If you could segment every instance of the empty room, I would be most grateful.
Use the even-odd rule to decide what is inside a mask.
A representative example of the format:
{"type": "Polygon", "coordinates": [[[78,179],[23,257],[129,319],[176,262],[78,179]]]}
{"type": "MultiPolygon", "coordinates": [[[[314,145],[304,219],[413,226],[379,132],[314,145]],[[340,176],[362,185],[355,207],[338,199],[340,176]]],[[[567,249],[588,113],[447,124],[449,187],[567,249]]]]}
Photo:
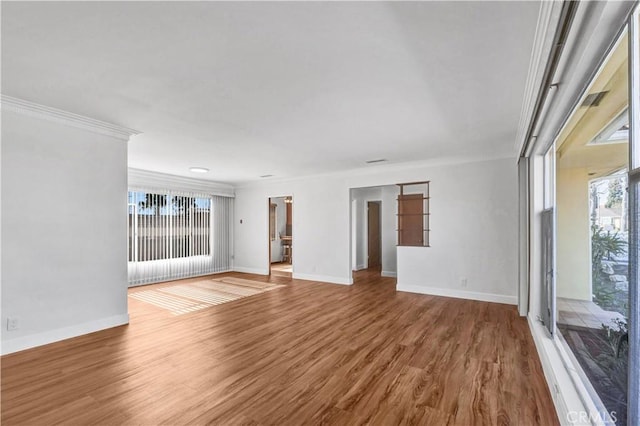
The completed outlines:
{"type": "Polygon", "coordinates": [[[640,23],[638,1],[353,2],[1,1],[1,187],[0,420],[3,425],[316,425],[640,425],[640,23]]]}

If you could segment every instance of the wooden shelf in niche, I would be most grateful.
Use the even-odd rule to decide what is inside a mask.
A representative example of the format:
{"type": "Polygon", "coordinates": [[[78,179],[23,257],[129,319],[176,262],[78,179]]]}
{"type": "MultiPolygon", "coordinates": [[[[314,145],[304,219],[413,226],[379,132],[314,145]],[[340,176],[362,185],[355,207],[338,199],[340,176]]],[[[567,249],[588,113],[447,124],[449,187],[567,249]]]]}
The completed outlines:
{"type": "Polygon", "coordinates": [[[400,193],[397,199],[398,205],[397,222],[398,242],[398,246],[416,246],[429,247],[430,217],[429,209],[430,205],[429,181],[416,182],[397,184],[400,188],[400,193]],[[406,193],[408,187],[418,187],[417,192],[406,193]]]}

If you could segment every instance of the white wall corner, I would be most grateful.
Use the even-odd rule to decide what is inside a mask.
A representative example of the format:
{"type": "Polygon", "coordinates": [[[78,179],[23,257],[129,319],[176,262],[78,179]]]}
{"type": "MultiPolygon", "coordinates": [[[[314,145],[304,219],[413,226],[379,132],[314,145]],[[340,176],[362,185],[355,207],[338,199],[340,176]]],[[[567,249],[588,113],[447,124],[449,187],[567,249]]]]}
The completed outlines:
{"type": "Polygon", "coordinates": [[[439,296],[456,298],[480,301],[513,305],[517,305],[517,297],[515,296],[504,295],[476,292],[464,291],[445,288],[429,287],[420,286],[408,284],[404,284],[399,282],[396,287],[397,291],[439,296]]]}
{"type": "Polygon", "coordinates": [[[346,279],[341,277],[327,276],[323,275],[307,274],[293,272],[293,278],[295,279],[311,281],[334,284],[347,285],[353,285],[353,279],[351,278],[346,279]]]}
{"type": "Polygon", "coordinates": [[[0,109],[57,123],[86,130],[125,141],[128,141],[130,137],[142,133],[136,130],[98,120],[73,113],[5,95],[0,95],[0,109]]]}
{"type": "Polygon", "coordinates": [[[384,277],[393,277],[393,278],[397,277],[397,272],[395,271],[383,271],[385,270],[381,271],[381,276],[384,277]]]}
{"type": "Polygon", "coordinates": [[[122,314],[93,321],[31,335],[28,335],[13,339],[2,340],[2,347],[0,351],[2,355],[8,354],[64,340],[115,327],[128,324],[130,319],[128,314],[122,314]]]}

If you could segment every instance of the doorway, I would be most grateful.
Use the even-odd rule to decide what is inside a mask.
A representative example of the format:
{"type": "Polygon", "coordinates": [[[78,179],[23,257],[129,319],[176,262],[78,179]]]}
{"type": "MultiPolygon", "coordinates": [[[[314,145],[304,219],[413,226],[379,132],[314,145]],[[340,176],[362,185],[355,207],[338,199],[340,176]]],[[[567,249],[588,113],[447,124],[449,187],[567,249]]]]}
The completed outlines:
{"type": "Polygon", "coordinates": [[[381,206],[379,201],[369,201],[367,204],[367,225],[368,229],[367,231],[368,239],[367,237],[368,245],[368,259],[367,264],[369,269],[381,270],[381,260],[382,256],[381,243],[381,206]]]}
{"type": "Polygon", "coordinates": [[[293,271],[293,196],[282,196],[269,198],[269,234],[268,238],[269,244],[269,255],[270,275],[282,276],[291,278],[293,271]]]}
{"type": "Polygon", "coordinates": [[[350,188],[350,235],[350,264],[353,274],[354,282],[363,282],[369,279],[382,277],[395,279],[397,275],[397,199],[399,195],[399,187],[395,185],[386,185],[382,186],[350,188]]]}

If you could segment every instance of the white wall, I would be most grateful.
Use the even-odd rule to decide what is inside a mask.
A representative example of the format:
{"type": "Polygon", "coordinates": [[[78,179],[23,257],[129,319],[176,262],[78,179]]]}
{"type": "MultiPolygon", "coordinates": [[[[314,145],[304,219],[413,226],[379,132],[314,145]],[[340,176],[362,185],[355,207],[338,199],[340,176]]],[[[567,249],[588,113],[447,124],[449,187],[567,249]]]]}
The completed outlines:
{"type": "Polygon", "coordinates": [[[350,202],[349,191],[344,180],[325,178],[323,179],[304,179],[279,183],[260,183],[236,189],[234,236],[234,269],[241,272],[269,274],[269,262],[268,245],[264,243],[268,230],[268,198],[290,193],[294,201],[292,210],[293,258],[293,277],[346,284],[351,283],[350,255],[350,225],[349,218],[350,202]]]}
{"type": "Polygon", "coordinates": [[[398,288],[426,293],[435,287],[443,290],[460,290],[460,276],[468,278],[468,287],[462,296],[472,298],[494,298],[511,303],[516,303],[517,285],[517,172],[515,159],[499,159],[472,163],[396,168],[383,166],[363,172],[276,182],[261,182],[236,188],[235,270],[268,274],[266,245],[261,242],[268,229],[267,198],[276,194],[292,194],[295,200],[294,217],[294,277],[346,284],[351,283],[351,188],[393,185],[397,183],[425,180],[432,180],[432,247],[423,249],[412,257],[398,258],[398,288]]]}
{"type": "Polygon", "coordinates": [[[113,326],[127,323],[127,209],[127,141],[63,124],[16,113],[3,108],[2,113],[2,278],[2,353],[8,353],[113,326]],[[19,319],[19,330],[7,331],[7,317],[19,319]]]}
{"type": "Polygon", "coordinates": [[[558,169],[556,177],[557,240],[556,275],[556,290],[559,297],[592,301],[591,282],[591,253],[589,197],[589,177],[587,169],[580,168],[572,169],[558,169]]]}
{"type": "Polygon", "coordinates": [[[517,167],[513,159],[488,162],[468,164],[458,167],[432,169],[430,173],[430,224],[431,228],[430,239],[431,247],[398,247],[398,290],[517,304],[518,233],[517,167]]]}
{"type": "Polygon", "coordinates": [[[381,213],[382,233],[381,237],[382,245],[382,275],[393,277],[397,276],[397,198],[399,194],[399,188],[396,184],[382,187],[382,205],[384,206],[381,213]]]}

